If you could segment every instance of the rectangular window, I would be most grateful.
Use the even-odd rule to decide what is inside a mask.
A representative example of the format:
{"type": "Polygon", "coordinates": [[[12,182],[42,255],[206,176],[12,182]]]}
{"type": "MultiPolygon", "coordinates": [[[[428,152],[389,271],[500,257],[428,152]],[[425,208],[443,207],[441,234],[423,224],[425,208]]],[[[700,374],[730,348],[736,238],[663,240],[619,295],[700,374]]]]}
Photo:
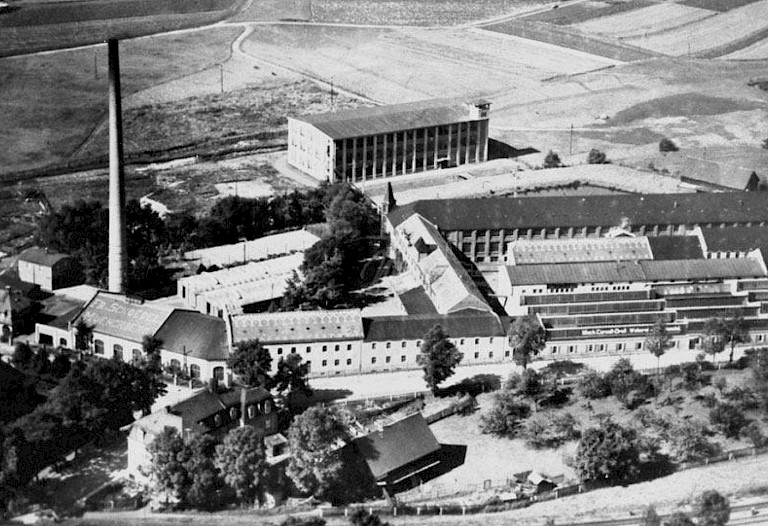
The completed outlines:
{"type": "Polygon", "coordinates": [[[558,352],[558,348],[557,346],[553,346],[551,350],[552,355],[553,354],[557,354],[558,352]]]}
{"type": "Polygon", "coordinates": [[[337,353],[340,349],[340,345],[336,344],[334,347],[334,351],[337,351],[337,353]]]}
{"type": "Polygon", "coordinates": [[[401,348],[405,348],[406,346],[406,342],[404,341],[402,342],[401,343],[401,348]]]}
{"type": "Polygon", "coordinates": [[[587,345],[587,352],[593,352],[593,348],[594,348],[592,344],[588,344],[590,345],[587,345]]]}
{"type": "Polygon", "coordinates": [[[347,348],[346,346],[347,351],[351,351],[352,350],[352,346],[351,344],[347,344],[347,348]]]}
{"type": "Polygon", "coordinates": [[[374,343],[376,342],[372,343],[372,347],[370,348],[375,349],[376,349],[376,343],[374,343]]]}
{"type": "Polygon", "coordinates": [[[643,343],[641,342],[637,342],[635,345],[635,349],[637,350],[641,350],[643,347],[643,343]]]}
{"type": "Polygon", "coordinates": [[[283,349],[281,347],[277,349],[277,354],[280,355],[283,353],[283,349]]]}
{"type": "Polygon", "coordinates": [[[352,365],[352,360],[348,358],[346,361],[346,365],[348,366],[352,365]]]}
{"type": "Polygon", "coordinates": [[[291,347],[291,351],[292,355],[294,353],[296,353],[296,347],[291,347]]]}
{"type": "Polygon", "coordinates": [[[479,352],[475,352],[474,354],[474,358],[477,359],[479,358],[479,352]]]}
{"type": "Polygon", "coordinates": [[[391,342],[387,342],[386,344],[386,348],[388,349],[391,348],[391,342]]]}
{"type": "Polygon", "coordinates": [[[322,366],[325,367],[327,366],[327,360],[322,360],[322,366]]]}
{"type": "Polygon", "coordinates": [[[401,357],[401,362],[406,362],[406,357],[407,356],[403,355],[401,357]]]}
{"type": "Polygon", "coordinates": [[[306,349],[306,353],[310,353],[311,351],[311,346],[307,346],[306,349]]]}
{"type": "Polygon", "coordinates": [[[335,359],[334,362],[334,366],[339,366],[340,361],[337,359],[335,359]]]}
{"type": "Polygon", "coordinates": [[[492,359],[494,355],[495,354],[491,351],[490,353],[489,351],[489,358],[491,358],[492,359]]]}
{"type": "Polygon", "coordinates": [[[376,357],[372,357],[371,360],[371,362],[372,364],[376,364],[376,357]]]}
{"type": "Polygon", "coordinates": [[[386,356],[385,359],[385,363],[389,363],[391,362],[391,358],[390,356],[386,356]]]}
{"type": "Polygon", "coordinates": [[[510,351],[505,351],[505,352],[504,356],[506,357],[510,357],[510,351]]]}
{"type": "Polygon", "coordinates": [[[568,348],[568,353],[574,353],[575,351],[575,346],[571,345],[569,345],[568,348]]]}
{"type": "Polygon", "coordinates": [[[480,339],[479,338],[475,338],[474,343],[476,344],[474,345],[479,345],[480,341],[480,339]]]}

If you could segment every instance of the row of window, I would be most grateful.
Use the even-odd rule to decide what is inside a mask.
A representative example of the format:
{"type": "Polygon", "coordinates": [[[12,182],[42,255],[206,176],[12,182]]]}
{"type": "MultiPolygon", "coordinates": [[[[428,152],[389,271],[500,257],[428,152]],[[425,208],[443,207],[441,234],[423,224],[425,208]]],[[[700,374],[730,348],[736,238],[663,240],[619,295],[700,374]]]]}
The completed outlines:
{"type": "MultiPolygon", "coordinates": [[[[469,342],[473,342],[475,346],[480,344],[480,338],[468,339],[460,338],[457,343],[460,346],[465,345],[469,342]]],[[[284,347],[279,347],[275,350],[277,355],[283,355],[284,351],[284,347]]],[[[384,342],[384,348],[389,349],[393,348],[393,342],[384,342]]],[[[376,350],[378,346],[381,342],[371,342],[371,350],[376,350]]],[[[292,354],[298,353],[298,349],[296,346],[292,346],[288,351],[292,354]]],[[[333,351],[337,352],[341,350],[341,344],[335,344],[333,347],[333,351]]],[[[408,341],[400,341],[400,348],[407,348],[408,344],[408,341]]],[[[322,352],[328,352],[330,347],[329,345],[323,345],[321,349],[322,352]]],[[[305,346],[305,353],[312,353],[312,346],[305,346]]],[[[352,351],[352,344],[345,344],[346,351],[352,351]]],[[[415,342],[417,348],[421,346],[421,339],[415,342]]],[[[488,339],[488,343],[492,344],[495,338],[491,337],[488,339]]]]}

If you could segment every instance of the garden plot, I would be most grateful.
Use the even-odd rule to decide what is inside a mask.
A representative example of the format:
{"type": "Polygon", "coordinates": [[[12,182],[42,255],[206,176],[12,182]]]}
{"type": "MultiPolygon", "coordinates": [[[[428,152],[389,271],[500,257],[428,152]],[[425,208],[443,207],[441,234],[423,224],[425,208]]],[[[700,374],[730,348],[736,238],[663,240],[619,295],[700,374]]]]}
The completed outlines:
{"type": "Polygon", "coordinates": [[[559,74],[570,74],[603,67],[615,63],[610,60],[541,43],[473,29],[428,31],[407,29],[362,31],[357,29],[283,26],[258,28],[246,43],[246,52],[311,76],[335,81],[338,86],[382,102],[401,102],[432,97],[463,97],[507,91],[513,88],[534,90],[539,88],[542,79],[559,74]]]}
{"type": "Polygon", "coordinates": [[[589,33],[596,33],[623,38],[661,33],[710,17],[716,16],[716,13],[705,9],[701,9],[673,3],[663,3],[612,16],[599,18],[578,24],[574,26],[589,33]]]}
{"type": "Polygon", "coordinates": [[[763,0],[687,25],[672,32],[626,39],[625,42],[653,51],[675,56],[700,53],[722,47],[747,36],[765,30],[768,26],[768,0],[763,0]]]}

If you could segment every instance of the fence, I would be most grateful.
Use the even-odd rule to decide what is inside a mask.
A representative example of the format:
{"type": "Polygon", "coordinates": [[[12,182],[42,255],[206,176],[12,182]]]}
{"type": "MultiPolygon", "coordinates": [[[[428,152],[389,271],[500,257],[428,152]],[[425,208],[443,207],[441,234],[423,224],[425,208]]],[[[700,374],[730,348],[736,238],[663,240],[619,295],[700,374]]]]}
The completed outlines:
{"type": "Polygon", "coordinates": [[[459,401],[440,411],[426,416],[425,419],[428,424],[431,424],[458,413],[474,407],[476,404],[475,398],[470,395],[466,395],[459,400],[459,401]]]}

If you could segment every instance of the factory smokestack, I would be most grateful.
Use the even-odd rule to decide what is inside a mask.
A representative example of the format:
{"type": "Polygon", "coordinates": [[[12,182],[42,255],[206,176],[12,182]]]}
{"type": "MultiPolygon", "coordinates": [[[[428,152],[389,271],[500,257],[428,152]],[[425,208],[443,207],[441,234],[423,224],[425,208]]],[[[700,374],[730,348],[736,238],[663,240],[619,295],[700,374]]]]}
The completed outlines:
{"type": "Polygon", "coordinates": [[[123,159],[123,149],[122,122],[118,40],[109,39],[108,44],[109,93],[109,163],[110,167],[109,188],[109,240],[108,263],[108,287],[110,292],[123,293],[125,286],[125,278],[127,259],[127,249],[125,241],[125,189],[123,159]]]}

